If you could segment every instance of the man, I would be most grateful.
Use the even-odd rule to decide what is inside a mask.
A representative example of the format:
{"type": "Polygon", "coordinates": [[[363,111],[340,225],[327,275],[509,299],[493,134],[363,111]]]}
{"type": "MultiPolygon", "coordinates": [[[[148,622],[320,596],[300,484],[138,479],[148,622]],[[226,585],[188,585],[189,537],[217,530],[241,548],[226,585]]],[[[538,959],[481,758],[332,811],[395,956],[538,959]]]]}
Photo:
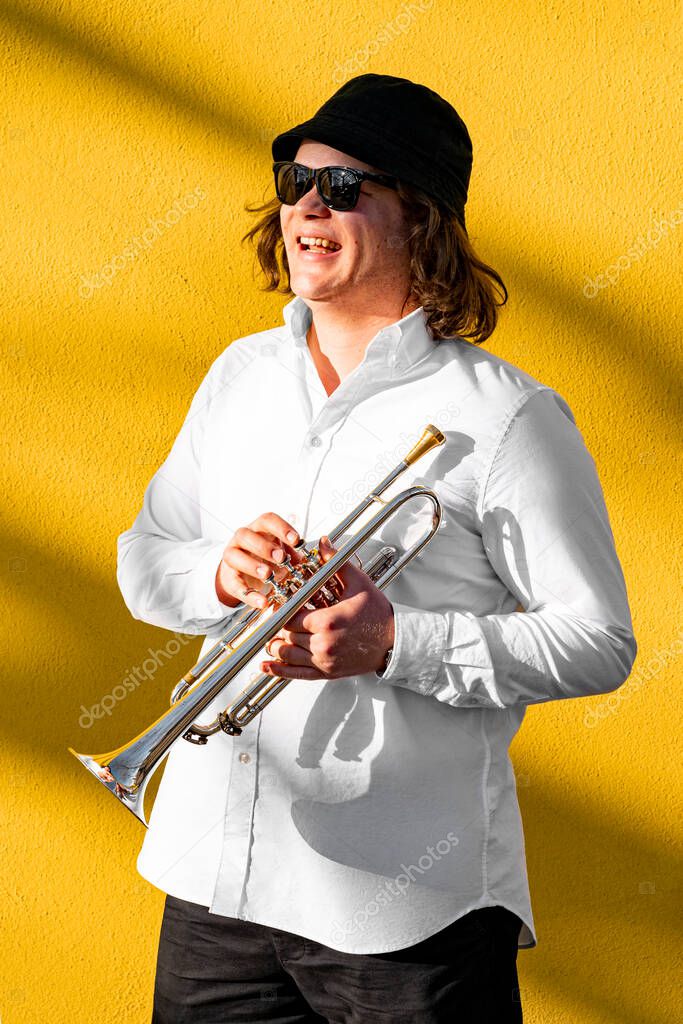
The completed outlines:
{"type": "MultiPolygon", "coordinates": [[[[285,578],[280,564],[299,539],[326,535],[402,457],[430,421],[445,431],[446,443],[417,464],[411,477],[435,489],[445,510],[441,529],[408,568],[383,592],[351,561],[341,572],[341,599],[331,607],[299,611],[242,679],[260,667],[293,681],[236,739],[220,733],[203,746],[178,741],[171,750],[137,868],[167,895],[159,946],[153,1016],[155,1024],[190,1021],[468,1022],[505,1024],[523,1020],[516,971],[517,948],[536,945],[513,769],[507,751],[529,704],[607,692],[624,682],[636,654],[627,598],[598,478],[568,405],[555,391],[479,347],[495,327],[500,277],[473,253],[463,219],[473,154],[467,128],[451,106],[426,87],[388,76],[363,75],[343,85],[312,118],[274,140],[276,197],[251,233],[269,287],[293,294],[281,326],[233,341],[211,366],[168,457],[146,490],[142,511],[119,543],[119,585],[133,616],[169,629],[205,635],[204,653],[244,606],[266,606],[269,574],[285,578]]],[[[362,551],[370,556],[385,542],[407,547],[423,534],[430,514],[411,506],[362,551]]],[[[229,703],[225,693],[206,709],[206,722],[229,703]]]]}

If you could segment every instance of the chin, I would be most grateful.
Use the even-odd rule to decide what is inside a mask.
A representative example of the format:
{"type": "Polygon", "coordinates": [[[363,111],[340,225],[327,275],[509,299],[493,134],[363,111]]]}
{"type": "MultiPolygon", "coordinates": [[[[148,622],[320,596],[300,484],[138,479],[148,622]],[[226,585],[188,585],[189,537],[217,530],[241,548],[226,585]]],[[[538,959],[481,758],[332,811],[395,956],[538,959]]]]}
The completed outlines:
{"type": "Polygon", "coordinates": [[[321,300],[333,296],[338,293],[338,289],[321,281],[311,281],[306,275],[292,275],[290,278],[290,286],[293,293],[297,296],[305,300],[321,300]]]}

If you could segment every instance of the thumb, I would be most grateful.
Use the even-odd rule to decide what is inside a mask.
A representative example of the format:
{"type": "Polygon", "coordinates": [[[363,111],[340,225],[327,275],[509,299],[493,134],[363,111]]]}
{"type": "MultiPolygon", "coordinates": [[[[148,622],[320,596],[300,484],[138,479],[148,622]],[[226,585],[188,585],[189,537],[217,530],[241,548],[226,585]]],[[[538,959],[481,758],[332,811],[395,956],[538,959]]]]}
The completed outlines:
{"type": "MultiPolygon", "coordinates": [[[[340,569],[334,574],[340,579],[346,590],[351,590],[362,589],[365,581],[365,575],[358,566],[356,555],[352,555],[340,569]]],[[[327,535],[324,535],[320,538],[319,551],[324,564],[329,561],[338,550],[331,543],[327,535]]]]}
{"type": "Polygon", "coordinates": [[[328,562],[337,551],[337,550],[331,543],[327,535],[323,535],[320,539],[318,547],[323,563],[328,562]]]}

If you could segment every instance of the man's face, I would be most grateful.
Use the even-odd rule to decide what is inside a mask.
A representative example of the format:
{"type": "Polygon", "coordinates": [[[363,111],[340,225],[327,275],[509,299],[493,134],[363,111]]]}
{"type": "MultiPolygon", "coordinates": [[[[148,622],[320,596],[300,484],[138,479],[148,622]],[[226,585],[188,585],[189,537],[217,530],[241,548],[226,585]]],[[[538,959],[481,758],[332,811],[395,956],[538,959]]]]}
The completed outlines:
{"type": "MultiPolygon", "coordinates": [[[[409,276],[409,259],[403,210],[396,191],[369,181],[362,181],[357,205],[351,211],[333,211],[323,203],[314,185],[294,206],[283,205],[281,209],[281,226],[289,265],[291,286],[293,293],[307,300],[337,303],[353,301],[355,309],[376,313],[402,303],[408,290],[409,276]],[[342,247],[338,251],[321,253],[305,250],[300,241],[301,235],[308,238],[321,237],[336,242],[342,247]]],[[[321,143],[304,139],[297,152],[296,161],[312,168],[340,165],[381,173],[381,169],[373,167],[321,143]]]]}

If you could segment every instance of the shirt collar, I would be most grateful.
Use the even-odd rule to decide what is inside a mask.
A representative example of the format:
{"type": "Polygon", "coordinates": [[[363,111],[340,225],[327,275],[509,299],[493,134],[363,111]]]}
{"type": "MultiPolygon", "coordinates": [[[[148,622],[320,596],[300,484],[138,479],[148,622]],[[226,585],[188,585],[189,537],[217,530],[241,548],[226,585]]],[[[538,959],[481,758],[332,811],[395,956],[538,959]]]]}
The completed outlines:
{"type": "MultiPolygon", "coordinates": [[[[397,321],[380,329],[368,344],[363,362],[373,364],[380,364],[393,367],[398,371],[410,367],[435,348],[437,343],[432,338],[427,328],[424,307],[420,306],[397,321]]],[[[300,296],[296,296],[283,307],[282,313],[288,336],[296,348],[307,348],[307,334],[312,318],[312,310],[300,296]]]]}

